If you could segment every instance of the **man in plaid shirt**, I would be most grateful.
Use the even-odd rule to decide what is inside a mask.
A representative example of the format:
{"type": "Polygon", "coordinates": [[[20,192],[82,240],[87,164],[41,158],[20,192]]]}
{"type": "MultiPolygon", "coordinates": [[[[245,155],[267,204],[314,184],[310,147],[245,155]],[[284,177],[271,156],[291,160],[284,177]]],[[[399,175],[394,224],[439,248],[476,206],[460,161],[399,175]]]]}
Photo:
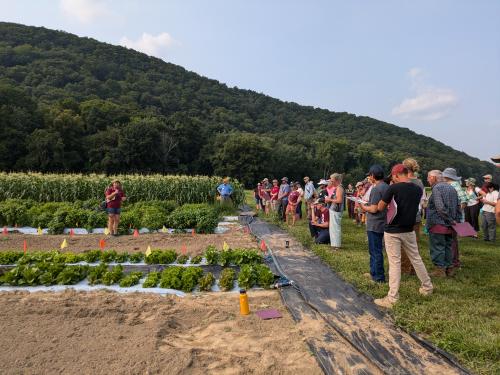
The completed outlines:
{"type": "Polygon", "coordinates": [[[443,181],[442,172],[438,170],[433,170],[428,173],[427,181],[432,186],[432,194],[429,199],[426,218],[426,226],[429,233],[429,245],[431,258],[436,268],[431,274],[431,276],[440,277],[452,276],[454,272],[452,265],[451,242],[452,244],[452,225],[460,221],[460,205],[457,192],[452,186],[443,181]]]}

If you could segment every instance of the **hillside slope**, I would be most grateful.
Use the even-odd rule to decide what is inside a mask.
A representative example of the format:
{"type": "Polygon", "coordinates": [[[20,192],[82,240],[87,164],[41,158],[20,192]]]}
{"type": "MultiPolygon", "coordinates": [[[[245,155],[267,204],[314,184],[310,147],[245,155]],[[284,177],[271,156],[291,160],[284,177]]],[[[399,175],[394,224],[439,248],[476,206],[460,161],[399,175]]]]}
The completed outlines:
{"type": "Polygon", "coordinates": [[[490,163],[482,162],[439,142],[406,129],[370,118],[309,107],[281,101],[252,91],[232,88],[174,65],[135,51],[58,31],[9,23],[0,23],[0,129],[5,136],[0,140],[0,170],[74,171],[115,173],[126,172],[172,172],[234,175],[248,184],[265,175],[298,177],[307,174],[317,178],[333,171],[346,172],[349,179],[360,178],[371,163],[378,162],[387,167],[407,156],[417,157],[425,170],[453,166],[464,176],[479,176],[487,172],[498,173],[490,163]]]}

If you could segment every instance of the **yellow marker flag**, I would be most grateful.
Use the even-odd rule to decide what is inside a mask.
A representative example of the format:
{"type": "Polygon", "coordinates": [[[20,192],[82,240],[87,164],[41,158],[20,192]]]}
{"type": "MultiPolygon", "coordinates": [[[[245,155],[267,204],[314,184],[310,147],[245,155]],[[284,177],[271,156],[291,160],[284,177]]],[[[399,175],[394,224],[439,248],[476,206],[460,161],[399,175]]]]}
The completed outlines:
{"type": "Polygon", "coordinates": [[[228,251],[229,250],[229,246],[226,242],[225,240],[223,244],[223,249],[224,251],[228,251]]]}
{"type": "Polygon", "coordinates": [[[161,230],[162,233],[168,233],[168,230],[164,225],[161,230]]]}
{"type": "Polygon", "coordinates": [[[109,235],[110,233],[107,227],[106,229],[105,227],[104,232],[105,235],[109,235]]]}
{"type": "Polygon", "coordinates": [[[148,246],[146,251],[145,254],[147,256],[149,256],[150,255],[152,251],[151,252],[151,248],[152,247],[148,246]]]}
{"type": "Polygon", "coordinates": [[[43,231],[42,231],[41,227],[38,227],[37,232],[38,235],[42,235],[43,231]]]}
{"type": "Polygon", "coordinates": [[[68,243],[67,243],[66,239],[64,239],[60,246],[61,250],[67,247],[68,247],[68,243]]]}

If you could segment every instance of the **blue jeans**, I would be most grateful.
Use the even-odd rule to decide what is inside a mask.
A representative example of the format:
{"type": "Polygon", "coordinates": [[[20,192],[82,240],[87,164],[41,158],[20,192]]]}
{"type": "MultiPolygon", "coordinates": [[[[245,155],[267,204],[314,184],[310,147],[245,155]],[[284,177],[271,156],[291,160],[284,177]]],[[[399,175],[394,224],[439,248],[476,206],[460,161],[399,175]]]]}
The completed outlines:
{"type": "Polygon", "coordinates": [[[443,234],[429,233],[429,247],[431,259],[434,265],[440,268],[449,268],[452,263],[452,254],[451,250],[452,240],[452,234],[443,234]]]}
{"type": "Polygon", "coordinates": [[[373,280],[377,282],[385,282],[384,262],[382,240],[383,242],[384,233],[380,233],[371,231],[367,231],[369,253],[370,257],[370,274],[373,280]]]}

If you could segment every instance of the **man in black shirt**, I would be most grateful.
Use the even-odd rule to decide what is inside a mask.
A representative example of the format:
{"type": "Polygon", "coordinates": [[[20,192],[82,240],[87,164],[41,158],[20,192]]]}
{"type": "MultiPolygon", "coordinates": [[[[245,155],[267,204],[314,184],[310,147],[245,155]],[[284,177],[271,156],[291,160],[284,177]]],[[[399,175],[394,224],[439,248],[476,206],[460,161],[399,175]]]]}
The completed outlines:
{"type": "Polygon", "coordinates": [[[389,263],[389,292],[386,297],[373,301],[379,306],[390,308],[396,303],[399,298],[399,290],[401,275],[401,248],[405,252],[410,260],[421,283],[419,290],[420,294],[426,296],[431,294],[433,289],[433,285],[418,251],[414,226],[419,205],[422,194],[422,189],[416,185],[412,183],[408,177],[408,169],[402,164],[397,164],[392,169],[392,180],[394,183],[387,189],[378,205],[378,210],[382,211],[387,207],[387,222],[384,228],[384,238],[387,255],[389,263]]]}

